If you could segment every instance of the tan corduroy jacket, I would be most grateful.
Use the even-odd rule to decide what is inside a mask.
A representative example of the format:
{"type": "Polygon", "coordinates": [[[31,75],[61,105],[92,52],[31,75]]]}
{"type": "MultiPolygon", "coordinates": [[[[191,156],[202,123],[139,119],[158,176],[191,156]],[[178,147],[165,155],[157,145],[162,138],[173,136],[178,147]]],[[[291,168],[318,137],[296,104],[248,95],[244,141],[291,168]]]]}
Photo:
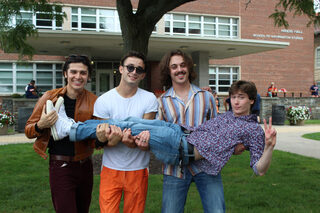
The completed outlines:
{"type": "MultiPolygon", "coordinates": [[[[61,88],[48,91],[40,98],[36,104],[32,114],[28,120],[25,127],[25,135],[29,138],[37,138],[33,146],[35,151],[42,157],[45,159],[49,156],[46,153],[46,152],[49,141],[50,135],[50,128],[45,129],[40,133],[35,130],[35,125],[40,119],[42,112],[44,106],[47,100],[52,100],[54,104],[60,96],[64,96],[66,92],[66,87],[61,88]]],[[[82,93],[77,97],[76,102],[74,117],[75,122],[81,121],[82,122],[93,118],[93,109],[97,96],[90,92],[84,89],[82,93]]],[[[75,142],[75,154],[74,159],[75,161],[82,160],[92,155],[94,148],[94,140],[87,140],[83,141],[75,142]]]]}

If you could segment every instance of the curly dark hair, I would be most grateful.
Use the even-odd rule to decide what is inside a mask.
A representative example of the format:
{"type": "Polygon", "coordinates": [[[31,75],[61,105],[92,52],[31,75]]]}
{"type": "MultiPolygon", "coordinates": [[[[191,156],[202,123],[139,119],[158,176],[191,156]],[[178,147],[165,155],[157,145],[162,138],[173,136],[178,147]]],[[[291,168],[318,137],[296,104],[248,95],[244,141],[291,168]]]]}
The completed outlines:
{"type": "Polygon", "coordinates": [[[169,68],[171,57],[174,56],[181,56],[184,60],[188,69],[189,74],[189,78],[190,84],[196,77],[196,73],[194,69],[194,66],[193,61],[190,55],[178,49],[177,50],[173,50],[165,54],[161,60],[159,64],[159,67],[161,75],[161,80],[162,86],[165,86],[166,88],[167,89],[171,87],[172,85],[172,80],[170,74],[170,66],[169,68]]]}
{"type": "MultiPolygon", "coordinates": [[[[65,62],[63,66],[63,76],[65,76],[64,74],[66,73],[69,68],[69,65],[72,63],[81,63],[86,66],[87,66],[88,70],[88,76],[90,79],[93,68],[91,62],[91,60],[87,57],[89,56],[83,55],[69,55],[65,62]]],[[[67,85],[68,83],[67,78],[65,78],[65,84],[67,85]]]]}

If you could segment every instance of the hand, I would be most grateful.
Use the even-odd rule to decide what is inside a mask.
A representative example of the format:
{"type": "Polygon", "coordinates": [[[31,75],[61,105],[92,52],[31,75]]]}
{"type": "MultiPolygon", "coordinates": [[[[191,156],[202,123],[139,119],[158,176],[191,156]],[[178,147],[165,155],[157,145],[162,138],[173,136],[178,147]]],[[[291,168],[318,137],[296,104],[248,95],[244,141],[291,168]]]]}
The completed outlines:
{"type": "Polygon", "coordinates": [[[111,131],[108,123],[102,123],[98,125],[96,129],[96,133],[97,139],[101,142],[106,142],[111,131]]]}
{"type": "Polygon", "coordinates": [[[49,113],[46,113],[46,105],[44,105],[42,111],[42,113],[40,119],[37,123],[38,128],[42,130],[42,129],[49,128],[55,124],[58,119],[58,115],[56,111],[54,110],[49,113]]]}
{"type": "Polygon", "coordinates": [[[135,135],[135,142],[139,148],[140,149],[144,151],[150,150],[149,149],[149,142],[148,144],[150,137],[150,132],[148,131],[144,131],[140,132],[136,137],[135,135]]]}
{"type": "Polygon", "coordinates": [[[108,146],[114,146],[118,144],[122,139],[123,135],[123,133],[120,127],[114,126],[115,125],[110,125],[110,129],[111,131],[108,137],[108,146]]]}
{"type": "Polygon", "coordinates": [[[123,132],[122,143],[123,143],[130,148],[134,148],[138,146],[136,145],[134,140],[135,140],[134,136],[131,135],[131,129],[124,129],[123,132]]]}
{"type": "Polygon", "coordinates": [[[265,137],[265,148],[271,147],[273,149],[276,144],[276,137],[277,133],[275,128],[272,127],[272,119],[270,116],[269,121],[269,125],[267,125],[267,123],[265,119],[264,120],[265,137]]]}
{"type": "Polygon", "coordinates": [[[240,155],[245,151],[245,147],[242,143],[237,145],[236,146],[233,154],[236,155],[240,155]]]}
{"type": "Polygon", "coordinates": [[[212,89],[209,87],[202,87],[201,90],[207,91],[211,93],[212,93],[212,89]]]}

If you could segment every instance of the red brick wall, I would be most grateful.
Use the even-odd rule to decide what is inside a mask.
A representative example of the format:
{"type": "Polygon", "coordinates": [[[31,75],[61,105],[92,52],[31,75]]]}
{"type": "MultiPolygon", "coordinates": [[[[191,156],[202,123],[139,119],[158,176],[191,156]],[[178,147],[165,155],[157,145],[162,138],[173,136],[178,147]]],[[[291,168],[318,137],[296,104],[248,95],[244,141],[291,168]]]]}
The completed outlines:
{"type": "MultiPolygon", "coordinates": [[[[304,96],[309,94],[309,88],[312,83],[314,76],[314,53],[313,46],[314,40],[313,27],[306,28],[307,18],[298,16],[293,19],[288,15],[290,25],[288,29],[298,31],[303,33],[291,33],[281,32],[282,28],[274,27],[273,20],[267,17],[274,11],[274,6],[277,0],[253,0],[246,10],[245,5],[248,0],[198,0],[178,7],[173,11],[178,12],[231,16],[240,16],[241,39],[257,39],[277,41],[290,42],[290,46],[284,49],[267,52],[223,60],[210,60],[210,64],[216,64],[239,65],[241,68],[241,79],[250,80],[254,81],[258,88],[260,94],[265,95],[266,89],[273,80],[278,88],[285,88],[290,92],[298,93],[302,92],[304,96]],[[304,40],[276,38],[267,37],[267,35],[286,36],[296,36],[303,37],[304,40]],[[264,35],[264,38],[254,36],[254,34],[264,35]]],[[[65,4],[85,5],[111,7],[116,7],[116,0],[97,0],[93,1],[81,0],[62,0],[65,4]]],[[[34,60],[63,60],[63,57],[53,56],[34,56],[34,60]]],[[[13,54],[7,55],[0,51],[0,60],[9,59],[13,60],[18,58],[13,54]]],[[[159,80],[156,73],[152,73],[152,79],[155,78],[157,83],[151,83],[152,89],[157,89],[159,80]]],[[[136,6],[139,0],[131,0],[136,6]]]]}
{"type": "Polygon", "coordinates": [[[284,49],[255,54],[224,60],[211,60],[210,64],[229,64],[233,65],[237,63],[241,66],[241,79],[254,81],[258,88],[260,94],[265,95],[268,86],[273,80],[278,88],[286,88],[290,93],[293,92],[297,95],[302,92],[304,96],[309,95],[309,88],[314,77],[314,53],[313,49],[314,39],[313,27],[305,27],[309,20],[303,16],[297,16],[294,18],[288,13],[289,26],[287,30],[292,30],[292,33],[285,32],[281,32],[285,27],[278,28],[274,26],[273,20],[267,17],[274,11],[274,1],[261,1],[253,0],[246,10],[243,1],[239,13],[241,17],[241,38],[244,39],[271,40],[271,41],[290,42],[290,46],[284,49]],[[278,38],[270,38],[273,36],[294,36],[303,37],[303,40],[278,38]],[[266,37],[260,38],[253,34],[258,34],[266,37]],[[295,31],[301,32],[303,33],[295,33],[295,31]]]}

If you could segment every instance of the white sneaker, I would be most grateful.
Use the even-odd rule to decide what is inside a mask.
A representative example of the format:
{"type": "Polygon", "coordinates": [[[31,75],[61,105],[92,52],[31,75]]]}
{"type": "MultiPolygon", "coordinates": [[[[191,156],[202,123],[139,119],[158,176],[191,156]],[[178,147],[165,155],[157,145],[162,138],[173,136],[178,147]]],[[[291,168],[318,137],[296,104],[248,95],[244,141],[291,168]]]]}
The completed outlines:
{"type": "MultiPolygon", "coordinates": [[[[59,97],[56,103],[55,108],[58,114],[58,119],[55,124],[51,127],[51,133],[53,137],[54,140],[57,141],[62,139],[68,136],[72,125],[75,121],[67,116],[65,111],[64,100],[62,97],[59,97]]],[[[49,102],[49,108],[51,108],[53,104],[49,102]]]]}
{"type": "MultiPolygon", "coordinates": [[[[51,112],[52,111],[56,111],[55,107],[54,106],[52,101],[51,100],[47,100],[46,105],[46,112],[47,114],[51,112]]],[[[51,132],[52,137],[53,135],[54,141],[55,139],[56,134],[57,136],[56,129],[54,128],[54,124],[51,128],[50,126],[51,132]]]]}

